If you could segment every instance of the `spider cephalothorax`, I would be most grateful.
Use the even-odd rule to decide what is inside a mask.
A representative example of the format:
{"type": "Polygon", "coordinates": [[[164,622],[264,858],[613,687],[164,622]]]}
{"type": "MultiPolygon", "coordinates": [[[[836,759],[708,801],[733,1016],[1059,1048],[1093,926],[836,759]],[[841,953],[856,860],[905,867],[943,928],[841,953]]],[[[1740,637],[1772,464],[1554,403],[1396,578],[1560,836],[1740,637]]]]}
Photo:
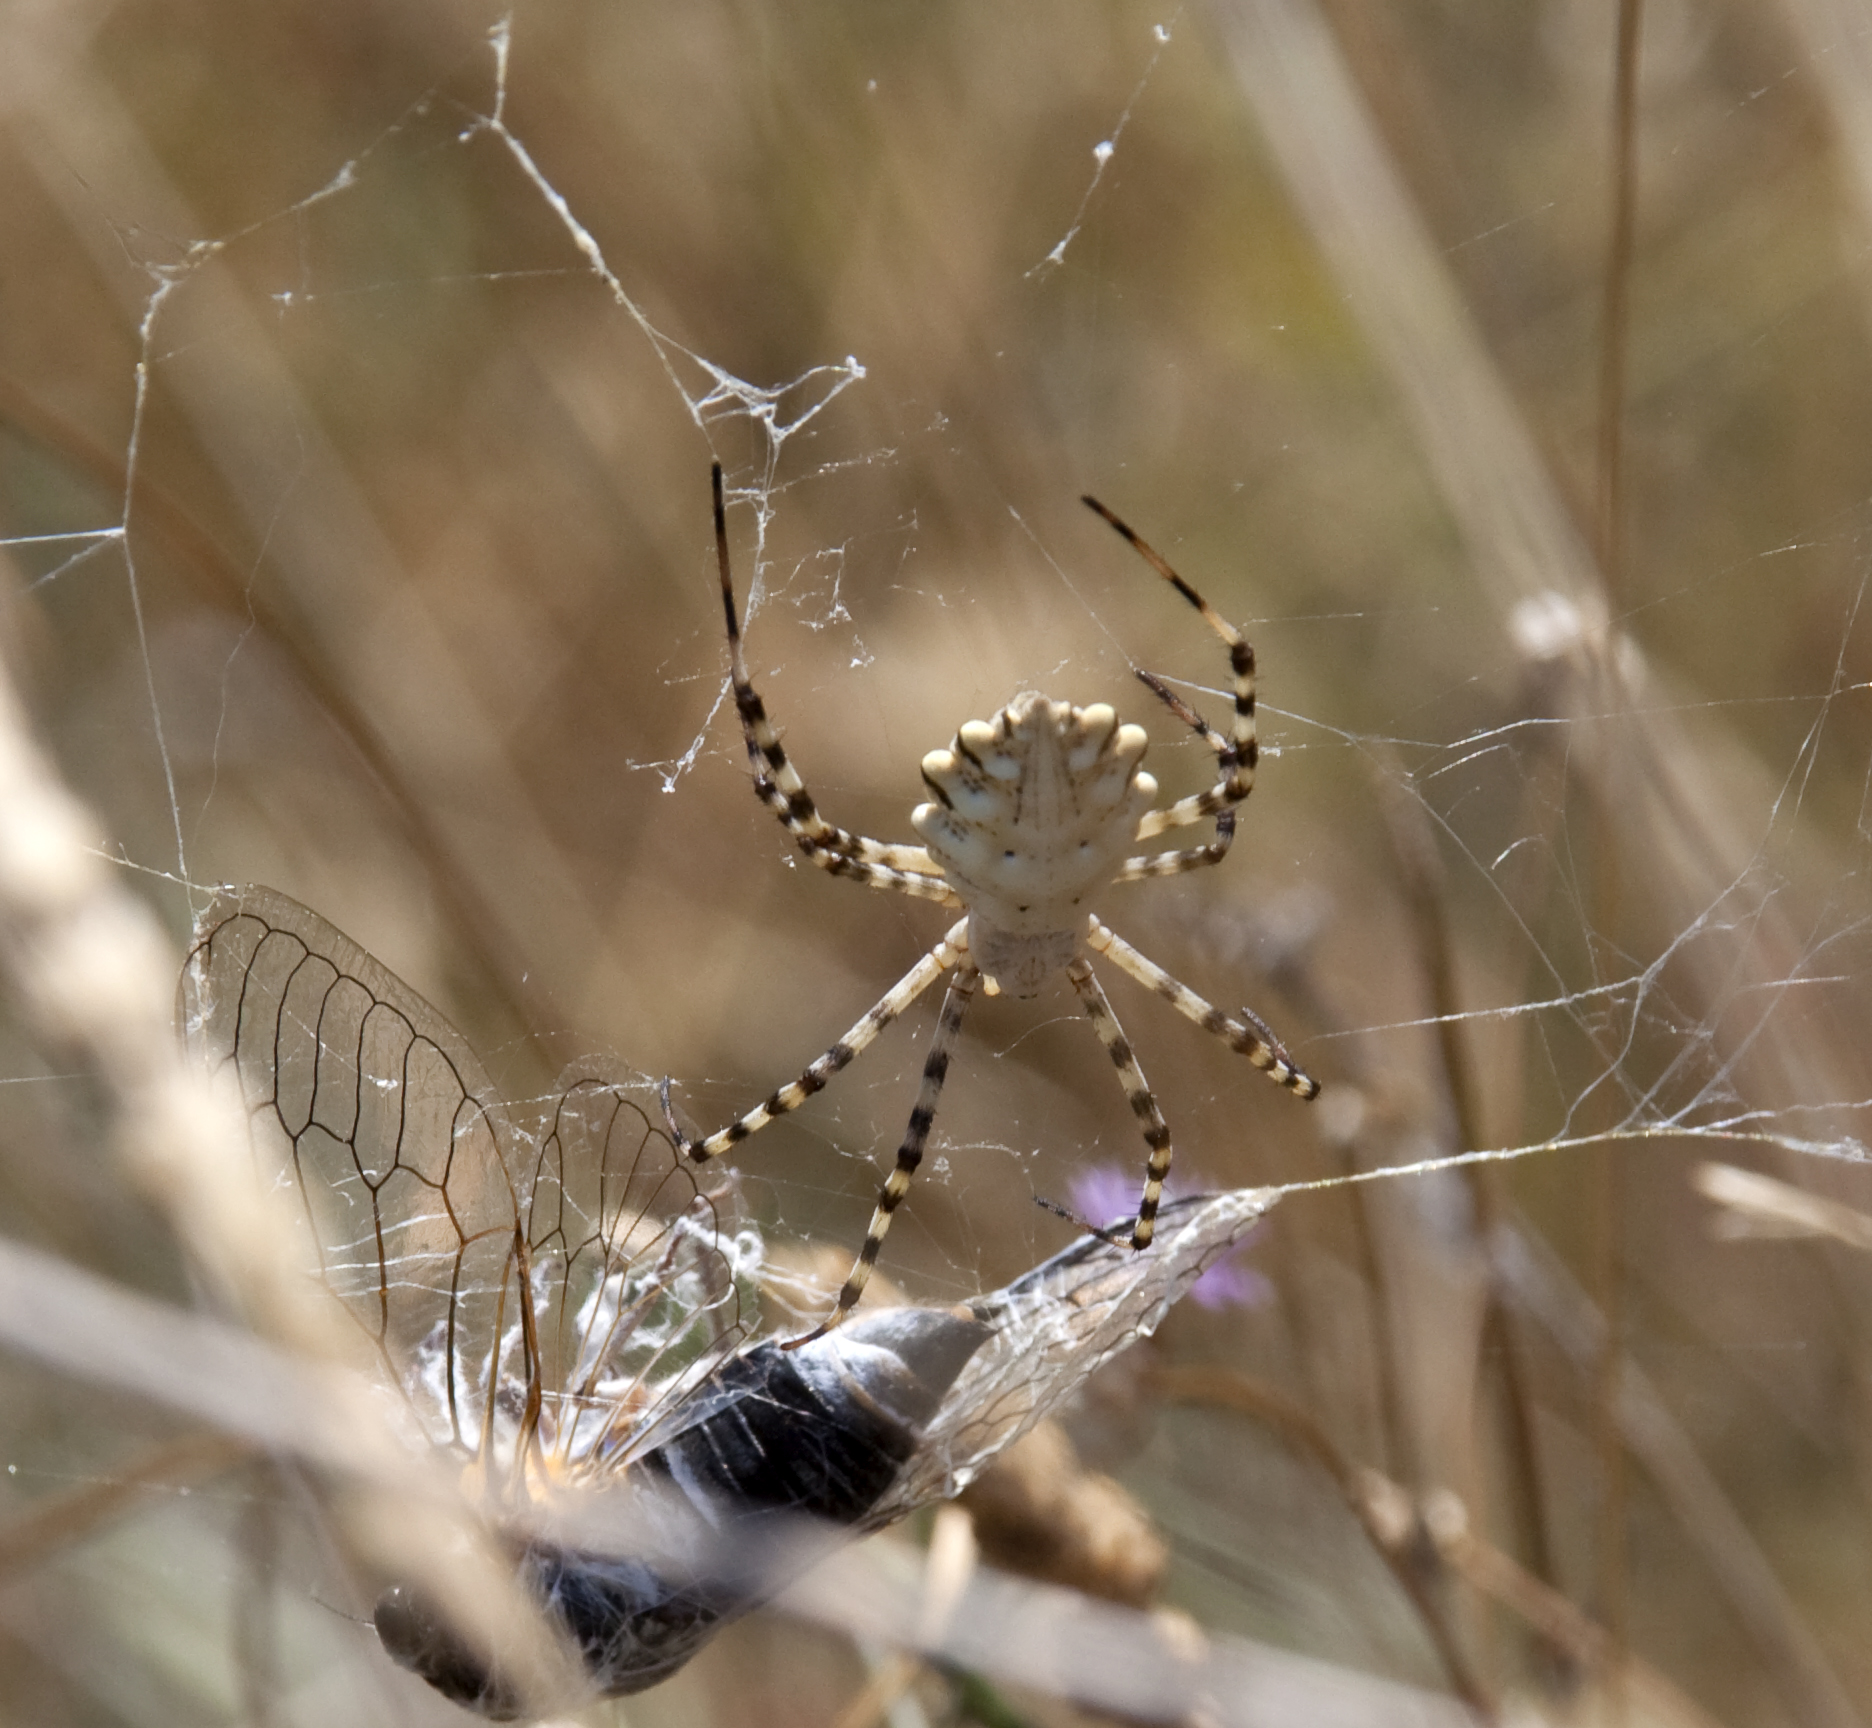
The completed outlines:
{"type": "Polygon", "coordinates": [[[1232,844],[1236,806],[1251,792],[1257,760],[1254,657],[1251,645],[1122,521],[1089,496],[1083,501],[1116,529],[1204,618],[1230,649],[1234,720],[1225,736],[1148,671],[1137,676],[1216,753],[1217,783],[1159,810],[1155,780],[1141,769],[1147,734],[1103,703],[1082,708],[1029,691],[1018,695],[990,721],[966,721],[948,748],[924,756],[921,776],[932,798],[910,818],[923,846],[879,842],[827,823],[789,760],[747,673],[730,573],[721,467],[714,465],[713,488],[718,564],[737,707],[757,789],[813,862],[832,873],[941,903],[965,913],[876,1006],[800,1075],[730,1125],[699,1140],[682,1132],[663,1084],[663,1110],[676,1143],[695,1162],[717,1156],[817,1093],[944,973],[950,978],[909,1126],[856,1263],[818,1337],[855,1306],[924,1151],[952,1046],[976,986],[1029,998],[1060,973],[1072,984],[1118,1072],[1151,1151],[1131,1245],[1148,1248],[1172,1156],[1168,1128],[1091,966],[1091,954],[1102,954],[1303,1099],[1319,1091],[1251,1009],[1232,1016],[1214,1007],[1112,932],[1085,905],[1103,885],[1180,873],[1220,862],[1232,844]],[[1215,837],[1203,845],[1149,854],[1131,849],[1168,831],[1213,819],[1215,837]]]}

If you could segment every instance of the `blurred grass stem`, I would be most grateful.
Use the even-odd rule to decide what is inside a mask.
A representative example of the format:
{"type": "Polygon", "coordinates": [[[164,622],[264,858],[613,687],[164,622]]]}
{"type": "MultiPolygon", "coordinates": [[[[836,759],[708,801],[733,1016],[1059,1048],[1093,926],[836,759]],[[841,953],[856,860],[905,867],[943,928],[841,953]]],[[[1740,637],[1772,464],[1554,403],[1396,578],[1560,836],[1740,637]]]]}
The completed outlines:
{"type": "MultiPolygon", "coordinates": [[[[1597,424],[1597,548],[1608,616],[1614,631],[1627,603],[1623,452],[1629,312],[1637,194],[1637,108],[1643,0],[1619,0],[1612,105],[1610,232],[1604,269],[1597,424]]],[[[1610,1706],[1615,1724],[1627,1719],[1626,1699],[1618,1681],[1628,1656],[1627,1541],[1628,1493],[1616,1405],[1625,1327],[1622,1148],[1606,1144],[1591,1158],[1595,1280],[1606,1324],[1595,1389],[1595,1438],[1600,1480],[1597,1586],[1603,1619],[1612,1642],[1610,1706]]],[[[1621,852],[1617,805],[1607,779],[1597,783],[1596,813],[1600,827],[1594,920],[1604,942],[1616,945],[1621,921],[1621,852]]],[[[1614,710],[1623,706],[1623,689],[1612,664],[1604,681],[1614,710]]],[[[1609,762],[1611,780],[1622,778],[1609,762]]]]}

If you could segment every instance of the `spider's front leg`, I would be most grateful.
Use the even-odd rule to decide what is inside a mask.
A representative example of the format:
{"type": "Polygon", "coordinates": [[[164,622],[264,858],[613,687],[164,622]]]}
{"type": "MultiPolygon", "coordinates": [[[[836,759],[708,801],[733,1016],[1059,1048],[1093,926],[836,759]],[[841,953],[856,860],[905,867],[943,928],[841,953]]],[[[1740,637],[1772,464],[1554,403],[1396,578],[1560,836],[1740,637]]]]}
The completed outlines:
{"type": "Polygon", "coordinates": [[[1173,1161],[1169,1129],[1128,1041],[1088,961],[1082,955],[1069,965],[1066,972],[1115,1068],[1150,1151],[1145,1183],[1131,1235],[1131,1246],[1140,1252],[1151,1244],[1163,1188],[1173,1161]]]}
{"type": "Polygon", "coordinates": [[[726,524],[723,472],[719,461],[712,466],[713,511],[721,591],[737,712],[753,772],[756,793],[775,813],[813,863],[833,874],[851,877],[869,885],[954,904],[960,904],[924,848],[876,841],[826,821],[786,753],[748,673],[733,590],[726,524]]]}
{"type": "Polygon", "coordinates": [[[845,1034],[795,1080],[776,1089],[765,1101],[725,1127],[699,1140],[686,1134],[676,1120],[671,1096],[672,1082],[667,1076],[661,1084],[659,1095],[666,1126],[674,1144],[691,1162],[704,1162],[737,1145],[779,1117],[799,1108],[856,1058],[939,977],[955,968],[967,950],[967,919],[959,921],[898,983],[845,1034]]]}
{"type": "MultiPolygon", "coordinates": [[[[1130,1240],[1135,1250],[1149,1247],[1172,1159],[1171,1135],[1154,1095],[1088,960],[1082,954],[1068,965],[1067,974],[1113,1064],[1150,1151],[1145,1182],[1130,1240]]],[[[1182,1012],[1245,1055],[1279,1083],[1306,1099],[1318,1095],[1318,1084],[1298,1069],[1264,1021],[1244,1007],[1242,1021],[1225,1016],[1113,933],[1094,917],[1088,920],[1087,946],[1108,956],[1166,998],[1182,1012]]],[[[1093,1231],[1107,1240],[1114,1240],[1117,1232],[1093,1231]]]]}
{"type": "Polygon", "coordinates": [[[880,1194],[861,1250],[827,1318],[811,1332],[781,1346],[790,1351],[825,1335],[844,1320],[860,1298],[868,1282],[895,1213],[903,1201],[924,1153],[955,1041],[981,975],[974,965],[964,962],[953,973],[926,1059],[917,1099],[893,1169],[880,1194]]]}
{"type": "Polygon", "coordinates": [[[1106,954],[1126,972],[1169,1002],[1180,1013],[1233,1048],[1280,1085],[1307,1101],[1319,1095],[1321,1085],[1297,1066],[1283,1044],[1260,1017],[1244,1006],[1240,1019],[1223,1013],[1093,916],[1088,918],[1086,945],[1095,952],[1106,954]]]}

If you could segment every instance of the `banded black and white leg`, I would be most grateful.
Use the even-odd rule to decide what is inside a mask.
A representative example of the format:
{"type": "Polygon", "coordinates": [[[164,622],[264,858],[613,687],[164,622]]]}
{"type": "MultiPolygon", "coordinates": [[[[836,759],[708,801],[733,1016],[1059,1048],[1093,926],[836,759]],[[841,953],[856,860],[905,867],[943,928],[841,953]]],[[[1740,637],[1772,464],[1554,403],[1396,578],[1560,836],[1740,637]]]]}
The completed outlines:
{"type": "Polygon", "coordinates": [[[1140,1252],[1151,1244],[1163,1189],[1172,1164],[1170,1131],[1129,1043],[1088,961],[1081,955],[1066,968],[1068,976],[1116,1070],[1149,1149],[1145,1181],[1131,1235],[1131,1246],[1140,1252]]]}
{"type": "Polygon", "coordinates": [[[918,1094],[892,1171],[879,1195],[864,1243],[830,1313],[820,1326],[801,1338],[788,1341],[782,1348],[791,1350],[819,1338],[837,1326],[857,1304],[868,1283],[895,1214],[902,1203],[924,1155],[953,1048],[981,975],[974,965],[964,962],[953,971],[926,1058],[918,1094]]]}
{"type": "Polygon", "coordinates": [[[659,1091],[666,1127],[675,1145],[691,1162],[702,1163],[738,1145],[776,1119],[799,1108],[873,1043],[880,1033],[913,1004],[936,980],[962,963],[967,952],[967,919],[959,920],[934,947],[913,966],[884,997],[796,1079],[776,1089],[768,1098],[722,1129],[701,1138],[689,1137],[676,1121],[671,1098],[671,1079],[665,1078],[659,1091]]]}
{"type": "Polygon", "coordinates": [[[1132,857],[1121,867],[1115,880],[1130,881],[1173,875],[1218,863],[1226,856],[1234,834],[1233,810],[1252,793],[1258,759],[1256,723],[1256,674],[1254,650],[1243,634],[1229,623],[1134,530],[1098,500],[1088,495],[1081,500],[1119,533],[1168,584],[1196,609],[1229,649],[1234,709],[1230,734],[1225,745],[1218,732],[1153,674],[1140,671],[1139,678],[1175,713],[1208,741],[1217,754],[1220,774],[1216,785],[1142,817],[1135,837],[1140,841],[1213,817],[1217,822],[1215,839],[1204,846],[1132,857]]]}
{"type": "Polygon", "coordinates": [[[817,867],[865,884],[959,906],[960,900],[923,847],[883,842],[850,832],[826,820],[788,757],[748,673],[733,588],[727,532],[723,472],[719,461],[712,468],[713,508],[721,591],[737,712],[754,776],[755,789],[817,867]]]}
{"type": "Polygon", "coordinates": [[[1088,918],[1087,948],[1107,956],[1124,971],[1170,1003],[1180,1013],[1242,1055],[1281,1086],[1306,1100],[1316,1097],[1320,1084],[1300,1069],[1267,1024],[1251,1010],[1242,1006],[1239,1018],[1222,1012],[1092,916],[1088,918]]]}
{"type": "MultiPolygon", "coordinates": [[[[1113,880],[1120,882],[1180,874],[1192,869],[1220,863],[1227,855],[1236,833],[1236,814],[1234,804],[1229,802],[1214,813],[1214,838],[1202,846],[1160,854],[1140,855],[1127,860],[1113,880]]],[[[1169,710],[1202,738],[1220,759],[1225,776],[1235,756],[1236,746],[1155,674],[1139,668],[1135,674],[1169,710]]]]}

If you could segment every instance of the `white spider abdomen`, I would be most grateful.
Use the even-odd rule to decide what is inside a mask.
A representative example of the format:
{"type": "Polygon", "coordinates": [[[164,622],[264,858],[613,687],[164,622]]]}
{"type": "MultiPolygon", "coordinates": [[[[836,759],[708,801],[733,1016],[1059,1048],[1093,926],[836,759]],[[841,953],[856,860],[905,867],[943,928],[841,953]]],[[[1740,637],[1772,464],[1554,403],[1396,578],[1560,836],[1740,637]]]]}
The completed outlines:
{"type": "Polygon", "coordinates": [[[1149,741],[1141,726],[1119,723],[1112,707],[1099,703],[1083,709],[1030,692],[1017,696],[989,722],[970,720],[960,728],[951,747],[925,756],[921,773],[936,801],[918,806],[910,820],[932,857],[971,912],[971,949],[976,965],[1011,994],[1031,994],[1048,975],[1071,960],[1083,927],[1083,904],[1097,887],[1110,880],[1135,844],[1138,821],[1155,803],[1157,783],[1138,767],[1149,741]]]}

